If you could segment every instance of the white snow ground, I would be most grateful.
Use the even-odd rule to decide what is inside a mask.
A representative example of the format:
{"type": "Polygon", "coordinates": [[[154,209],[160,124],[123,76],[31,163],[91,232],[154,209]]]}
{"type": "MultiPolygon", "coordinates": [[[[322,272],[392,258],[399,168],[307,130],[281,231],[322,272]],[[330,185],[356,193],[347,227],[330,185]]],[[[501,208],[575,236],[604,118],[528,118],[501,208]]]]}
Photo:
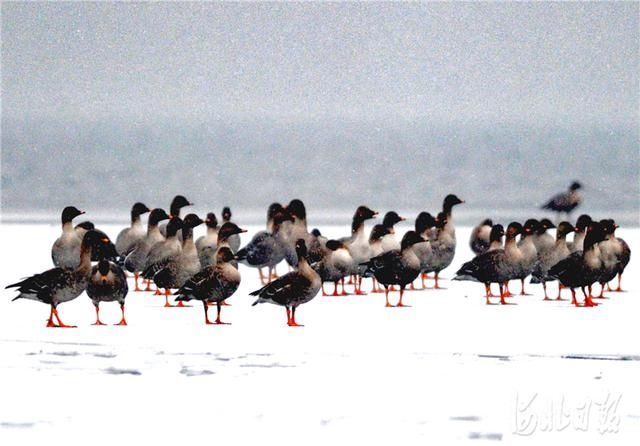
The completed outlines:
{"type": "MultiPolygon", "coordinates": [[[[535,295],[515,298],[512,306],[485,306],[481,284],[444,281],[447,290],[411,292],[405,297],[411,308],[384,308],[384,295],[319,297],[300,308],[297,315],[304,328],[286,327],[284,309],[266,304],[253,307],[248,293],[259,286],[257,271],[242,267],[243,283],[222,313],[229,326],[204,326],[202,307],[163,309],[163,298],[131,291],[127,299],[128,327],[94,327],[94,310],[86,295],[59,307],[63,322],[79,325],[76,329],[45,329],[48,307],[34,301],[10,301],[15,292],[3,289],[0,301],[0,444],[111,444],[122,442],[231,444],[268,443],[324,444],[349,441],[400,444],[439,444],[526,443],[637,444],[640,437],[640,351],[638,258],[635,252],[622,284],[627,293],[614,293],[597,308],[573,308],[566,302],[543,302],[540,285],[528,287],[535,295]]],[[[2,286],[50,267],[50,247],[59,230],[57,225],[0,225],[2,253],[2,286]]],[[[467,245],[469,228],[459,228],[456,260],[443,276],[451,278],[458,265],[472,257],[467,245]]],[[[103,304],[101,316],[109,324],[119,321],[119,306],[103,304]]],[[[640,230],[621,229],[618,233],[637,251],[640,230]]],[[[344,235],[346,227],[320,228],[329,236],[344,235]]],[[[118,226],[102,226],[115,239],[118,226]]]]}

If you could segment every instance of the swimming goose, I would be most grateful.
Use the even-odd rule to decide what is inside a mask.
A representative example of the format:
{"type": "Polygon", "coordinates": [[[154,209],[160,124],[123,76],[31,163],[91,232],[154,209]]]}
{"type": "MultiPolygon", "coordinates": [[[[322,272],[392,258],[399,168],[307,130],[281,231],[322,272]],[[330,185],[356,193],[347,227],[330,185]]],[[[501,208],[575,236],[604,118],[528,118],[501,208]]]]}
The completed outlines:
{"type": "Polygon", "coordinates": [[[82,239],[73,226],[72,220],[76,217],[85,213],[79,210],[73,206],[69,206],[64,208],[61,215],[62,227],[62,234],[53,244],[51,252],[53,263],[56,267],[75,268],[80,260],[79,255],[82,239]]]}
{"type": "Polygon", "coordinates": [[[250,293],[253,296],[258,296],[258,298],[252,305],[265,302],[286,307],[288,326],[300,326],[295,319],[296,308],[300,305],[310,301],[316,296],[321,287],[321,281],[320,277],[313,269],[306,260],[307,250],[304,239],[299,239],[296,243],[296,252],[298,259],[297,269],[275,280],[264,287],[250,293]]]}
{"type": "Polygon", "coordinates": [[[406,232],[402,239],[400,250],[394,250],[386,252],[365,262],[366,269],[364,276],[374,275],[378,282],[382,283],[385,289],[386,307],[394,307],[388,301],[389,285],[400,285],[400,295],[397,307],[402,307],[406,306],[402,301],[405,287],[417,277],[421,268],[420,262],[414,250],[415,245],[427,241],[414,231],[411,230],[406,232]]]}
{"type": "Polygon", "coordinates": [[[556,212],[558,216],[562,213],[566,213],[568,217],[571,212],[577,207],[578,207],[582,200],[577,191],[583,186],[578,181],[574,181],[566,192],[560,193],[551,198],[547,203],[541,206],[541,209],[547,209],[556,212]]]}
{"type": "Polygon", "coordinates": [[[99,312],[99,306],[100,302],[119,302],[122,314],[120,322],[115,325],[126,326],[127,324],[125,317],[125,298],[128,292],[128,284],[123,270],[117,264],[102,258],[97,265],[93,266],[86,291],[88,295],[95,307],[96,313],[96,322],[92,325],[106,325],[100,321],[99,312]]]}
{"type": "Polygon", "coordinates": [[[589,225],[592,221],[591,217],[586,214],[582,214],[578,219],[576,223],[574,237],[573,242],[567,244],[571,252],[577,252],[583,250],[583,245],[587,230],[589,225]]]}
{"type": "MultiPolygon", "coordinates": [[[[505,290],[505,283],[516,275],[517,265],[521,257],[515,241],[517,235],[522,232],[522,226],[516,222],[512,222],[507,228],[505,246],[504,250],[503,248],[488,251],[463,264],[456,274],[453,280],[470,281],[475,281],[483,283],[485,287],[486,304],[491,304],[489,297],[491,297],[490,286],[493,283],[497,283],[500,291],[500,304],[508,304],[505,300],[506,295],[505,290]]],[[[495,236],[499,233],[499,229],[492,230],[495,236]]]]}
{"type": "Polygon", "coordinates": [[[576,299],[575,288],[581,288],[584,296],[584,301],[582,306],[589,307],[598,305],[592,301],[591,290],[592,284],[597,281],[602,267],[598,245],[604,238],[604,232],[599,222],[592,221],[588,226],[586,235],[584,241],[584,250],[573,253],[549,269],[548,276],[557,279],[566,287],[571,288],[572,298],[571,303],[576,306],[580,306],[576,299]],[[589,288],[589,293],[585,292],[585,288],[589,288]]]}
{"type": "Polygon", "coordinates": [[[102,245],[112,245],[110,239],[102,237],[97,231],[88,231],[84,236],[81,242],[78,260],[75,267],[57,267],[24,279],[19,282],[6,286],[6,289],[15,287],[20,294],[12,300],[23,299],[34,300],[48,304],[51,308],[47,327],[74,327],[65,324],[60,320],[57,309],[58,304],[75,299],[86,289],[91,273],[91,257],[92,251],[102,245]],[[58,323],[53,321],[54,316],[58,323]]]}
{"type": "Polygon", "coordinates": [[[131,222],[130,227],[124,229],[117,235],[115,247],[120,256],[126,256],[137,242],[143,239],[145,235],[145,229],[141,220],[141,215],[151,211],[144,203],[136,202],[131,209],[131,222]]]}
{"type": "MultiPolygon", "coordinates": [[[[344,278],[353,271],[353,259],[347,247],[343,242],[336,240],[328,240],[326,244],[327,252],[322,260],[312,265],[314,269],[319,275],[323,282],[334,282],[334,289],[333,296],[341,295],[346,296],[347,294],[344,288],[344,278]],[[342,292],[338,294],[338,283],[342,280],[342,292]]],[[[327,296],[322,285],[323,296],[327,296]]]]}
{"type": "Polygon", "coordinates": [[[490,243],[490,235],[493,225],[492,219],[486,219],[483,221],[472,230],[469,242],[469,244],[472,250],[476,255],[481,254],[487,251],[489,247],[490,243]]]}
{"type": "Polygon", "coordinates": [[[271,281],[273,272],[277,264],[285,258],[286,246],[288,242],[286,237],[283,233],[283,223],[287,221],[292,223],[293,219],[290,214],[283,209],[275,212],[273,217],[272,232],[265,231],[261,231],[255,234],[251,241],[244,247],[238,251],[236,255],[239,262],[251,267],[258,269],[260,280],[263,285],[271,281]],[[269,268],[266,278],[261,270],[265,267],[269,268]]]}
{"type": "MultiPolygon", "coordinates": [[[[233,253],[237,252],[240,247],[240,237],[238,234],[234,234],[229,237],[229,246],[233,253]]],[[[232,213],[229,207],[224,207],[222,211],[222,218],[223,224],[231,222],[232,213]]]]}
{"type": "MultiPolygon", "coordinates": [[[[556,279],[549,277],[548,272],[550,268],[571,254],[566,241],[567,235],[576,229],[569,222],[562,222],[557,226],[556,235],[556,240],[553,249],[544,251],[539,254],[532,276],[531,284],[542,283],[544,291],[544,300],[550,300],[547,293],[547,283],[556,279]]],[[[557,300],[561,300],[561,289],[559,286],[557,300]]]]}
{"type": "MultiPolygon", "coordinates": [[[[432,257],[433,253],[432,249],[431,242],[428,238],[431,230],[436,224],[436,220],[429,212],[421,212],[417,217],[415,223],[415,232],[419,235],[428,242],[416,244],[414,250],[420,261],[421,267],[421,273],[424,273],[432,271],[432,257]]],[[[421,274],[422,288],[426,289],[425,279],[427,274],[421,274]]],[[[411,289],[414,289],[412,282],[411,284],[411,289]]]]}
{"type": "Polygon", "coordinates": [[[209,211],[204,222],[207,228],[206,234],[198,238],[196,242],[196,246],[200,262],[210,264],[207,260],[208,256],[214,254],[217,248],[218,221],[214,213],[209,211]]]}
{"type": "Polygon", "coordinates": [[[176,302],[195,300],[200,300],[203,304],[206,324],[226,324],[220,320],[221,307],[225,300],[233,295],[240,285],[241,277],[239,272],[230,262],[235,259],[234,255],[229,247],[221,247],[216,254],[216,263],[203,269],[190,278],[185,283],[177,292],[176,302]],[[215,322],[211,322],[208,317],[208,303],[216,303],[217,309],[217,317],[215,322]]]}
{"type": "MultiPolygon", "coordinates": [[[[126,269],[130,272],[134,273],[135,281],[135,291],[141,291],[138,285],[139,274],[145,267],[149,252],[154,245],[165,240],[159,229],[158,225],[160,221],[170,218],[163,209],[157,208],[152,210],[148,218],[147,233],[144,238],[135,243],[126,257],[124,264],[126,269]]],[[[150,281],[148,281],[146,291],[150,291],[150,281]]]]}

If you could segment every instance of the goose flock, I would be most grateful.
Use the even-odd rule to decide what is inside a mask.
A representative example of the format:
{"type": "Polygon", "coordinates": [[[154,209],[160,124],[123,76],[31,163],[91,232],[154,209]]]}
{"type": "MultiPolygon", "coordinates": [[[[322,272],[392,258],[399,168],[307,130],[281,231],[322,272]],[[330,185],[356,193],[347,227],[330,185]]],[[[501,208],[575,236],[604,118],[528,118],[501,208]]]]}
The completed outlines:
{"type": "MultiPolygon", "coordinates": [[[[206,324],[222,324],[221,310],[226,300],[238,290],[241,280],[239,264],[256,269],[263,287],[248,294],[257,298],[252,304],[269,303],[285,307],[288,326],[299,326],[295,317],[297,307],[313,299],[320,291],[325,295],[324,282],[334,282],[333,296],[348,295],[345,285],[353,285],[353,295],[364,295],[363,279],[372,278],[371,293],[385,293],[385,307],[408,307],[403,299],[406,288],[416,289],[414,283],[419,278],[425,290],[427,278],[434,277],[433,289],[440,289],[439,274],[453,262],[457,245],[452,208],[465,202],[452,193],[444,198],[441,211],[434,215],[420,211],[413,228],[399,238],[394,227],[406,219],[394,211],[387,212],[380,223],[373,225],[367,235],[366,222],[380,215],[365,205],[358,207],[353,215],[350,234],[338,239],[326,239],[318,229],[308,230],[306,206],[300,199],[291,200],[286,206],[275,202],[268,207],[265,230],[256,233],[242,248],[239,235],[247,231],[233,222],[230,207],[223,208],[221,225],[212,211],[203,220],[193,212],[181,217],[184,208],[193,204],[180,194],[171,201],[168,213],[160,208],[151,209],[141,202],[131,207],[131,224],[117,235],[115,244],[89,221],[74,225],[72,220],[85,213],[72,206],[65,207],[61,214],[62,234],[53,244],[51,252],[54,268],[7,286],[19,292],[13,300],[24,298],[42,302],[51,306],[47,327],[71,327],[61,322],[57,308],[59,304],[75,299],[85,291],[96,308],[96,325],[104,325],[100,319],[99,306],[101,302],[118,302],[123,313],[119,325],[126,325],[125,301],[129,288],[127,275],[132,274],[133,291],[152,291],[164,297],[165,307],[182,306],[184,301],[202,301],[206,324]],[[291,271],[281,277],[276,274],[276,265],[285,261],[291,271]],[[204,224],[206,232],[194,241],[194,229],[204,224]],[[388,294],[397,289],[400,297],[395,305],[390,302],[388,294]],[[217,318],[211,321],[207,312],[212,305],[217,306],[217,318]],[[141,220],[148,213],[146,228],[141,220]]],[[[508,304],[507,298],[512,296],[507,284],[514,279],[521,282],[520,294],[525,295],[525,279],[531,275],[531,283],[541,283],[548,301],[547,284],[559,281],[558,301],[562,287],[571,289],[573,305],[578,305],[575,290],[580,288],[584,295],[582,306],[595,306],[592,284],[601,284],[600,298],[607,284],[617,276],[619,292],[622,273],[630,260],[630,248],[624,240],[615,236],[617,225],[610,219],[595,221],[585,214],[579,217],[575,225],[563,220],[557,226],[547,219],[508,223],[506,228],[487,219],[473,229],[469,243],[476,257],[462,265],[453,280],[471,280],[484,284],[487,305],[491,303],[491,284],[498,284],[500,304],[508,304]],[[566,238],[572,231],[574,235],[571,244],[566,238]],[[547,231],[555,228],[555,238],[547,231]]],[[[579,204],[578,183],[574,183],[568,192],[551,200],[568,206],[556,206],[556,211],[568,213],[579,204]]]]}

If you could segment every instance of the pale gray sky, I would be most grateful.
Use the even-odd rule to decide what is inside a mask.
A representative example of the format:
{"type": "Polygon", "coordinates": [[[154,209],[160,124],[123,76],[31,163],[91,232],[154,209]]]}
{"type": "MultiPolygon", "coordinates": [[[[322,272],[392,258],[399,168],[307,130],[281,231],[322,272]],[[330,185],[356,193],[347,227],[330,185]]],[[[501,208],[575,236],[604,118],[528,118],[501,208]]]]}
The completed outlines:
{"type": "Polygon", "coordinates": [[[107,118],[222,119],[241,117],[306,119],[310,117],[399,118],[423,118],[444,122],[548,122],[563,123],[637,121],[639,103],[639,3],[413,3],[409,4],[229,3],[2,3],[2,109],[7,118],[28,116],[102,119],[107,118]]]}

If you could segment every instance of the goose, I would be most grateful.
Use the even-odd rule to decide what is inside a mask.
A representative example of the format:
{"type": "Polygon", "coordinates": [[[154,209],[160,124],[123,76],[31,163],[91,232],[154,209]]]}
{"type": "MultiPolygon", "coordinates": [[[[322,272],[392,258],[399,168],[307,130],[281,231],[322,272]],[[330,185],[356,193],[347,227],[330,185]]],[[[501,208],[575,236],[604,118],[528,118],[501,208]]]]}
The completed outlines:
{"type": "Polygon", "coordinates": [[[99,304],[102,302],[118,302],[120,306],[122,315],[120,322],[115,325],[123,326],[127,325],[125,314],[125,298],[128,292],[128,284],[124,272],[121,267],[115,263],[105,259],[101,259],[97,265],[93,266],[86,291],[94,306],[96,311],[96,322],[92,325],[106,325],[101,322],[99,314],[99,304]]]}
{"type": "MultiPolygon", "coordinates": [[[[522,233],[522,226],[516,222],[512,222],[507,226],[505,248],[501,248],[488,251],[463,264],[457,272],[453,280],[460,281],[475,281],[483,283],[485,287],[486,304],[491,304],[490,297],[492,297],[490,290],[490,285],[497,282],[500,292],[500,304],[508,304],[505,300],[506,295],[505,288],[505,283],[516,275],[521,255],[516,244],[515,240],[518,234],[522,233]]],[[[495,237],[500,234],[500,230],[497,226],[491,229],[495,237]]]]}
{"type": "MultiPolygon", "coordinates": [[[[234,234],[229,237],[229,246],[233,253],[237,252],[240,247],[240,237],[238,234],[234,234]]],[[[222,218],[223,224],[231,222],[232,213],[230,207],[223,207],[222,214],[222,218]]]]}
{"type": "Polygon", "coordinates": [[[116,250],[120,256],[126,256],[134,246],[138,242],[144,238],[145,234],[145,229],[141,220],[141,215],[142,215],[151,211],[144,203],[136,202],[131,209],[131,222],[130,227],[123,229],[118,235],[116,239],[116,245],[115,243],[116,250]]]}
{"type": "Polygon", "coordinates": [[[553,196],[548,202],[541,206],[541,209],[550,210],[556,212],[559,217],[564,212],[567,216],[576,208],[581,204],[582,199],[577,191],[583,187],[579,182],[575,181],[569,186],[568,191],[553,196]]]}
{"type": "Polygon", "coordinates": [[[224,301],[233,295],[239,287],[241,280],[241,274],[230,262],[236,258],[229,247],[221,247],[216,254],[216,263],[204,268],[189,279],[185,283],[177,292],[176,302],[195,300],[200,300],[203,304],[206,324],[226,324],[220,320],[221,308],[224,301]],[[215,322],[211,322],[208,317],[208,309],[209,303],[215,303],[217,307],[217,317],[215,322]]]}
{"type": "Polygon", "coordinates": [[[287,314],[287,324],[290,326],[302,326],[295,321],[295,313],[298,306],[308,302],[316,296],[321,287],[321,278],[306,260],[307,250],[304,239],[299,239],[296,243],[296,254],[298,258],[297,269],[284,275],[263,287],[250,293],[251,296],[257,296],[258,298],[252,305],[254,306],[260,303],[271,303],[277,305],[284,306],[287,314]]]}
{"type": "Polygon", "coordinates": [[[598,245],[604,238],[604,232],[599,222],[592,221],[587,228],[587,232],[584,241],[584,250],[580,251],[574,252],[549,269],[548,274],[549,277],[559,280],[562,285],[571,289],[572,297],[571,303],[576,306],[580,306],[576,299],[575,288],[581,288],[584,296],[584,301],[582,306],[587,307],[598,306],[592,301],[591,288],[592,284],[597,281],[603,264],[600,257],[600,252],[598,245]],[[585,288],[589,288],[589,293],[586,292],[585,288]]]}
{"type": "Polygon", "coordinates": [[[493,227],[493,223],[491,219],[484,219],[480,224],[473,228],[472,232],[470,237],[469,244],[472,250],[476,255],[481,254],[487,251],[489,247],[490,243],[490,233],[493,227]]]}
{"type": "Polygon", "coordinates": [[[61,216],[62,226],[62,234],[54,243],[51,250],[53,264],[57,267],[70,268],[75,268],[80,260],[79,254],[82,238],[75,229],[72,223],[73,219],[85,213],[72,206],[68,206],[63,209],[61,216]]]}
{"type": "Polygon", "coordinates": [[[390,285],[399,285],[400,289],[400,295],[398,303],[395,307],[402,307],[407,306],[402,301],[405,287],[417,277],[421,268],[420,261],[413,248],[416,244],[426,242],[423,238],[413,230],[410,230],[405,233],[401,242],[401,249],[389,251],[371,259],[363,265],[367,268],[364,274],[365,277],[372,275],[384,286],[385,290],[386,307],[394,307],[389,302],[388,298],[389,288],[390,285]]]}
{"type": "MultiPolygon", "coordinates": [[[[553,249],[544,251],[539,254],[532,276],[531,284],[542,283],[544,291],[544,300],[550,300],[547,293],[547,282],[555,280],[548,275],[549,269],[556,264],[570,255],[571,253],[567,245],[566,238],[568,234],[575,231],[574,226],[565,221],[558,224],[556,232],[556,240],[553,249]]],[[[557,300],[562,300],[561,295],[561,289],[559,286],[557,300]]]]}
{"type": "MultiPolygon", "coordinates": [[[[84,236],[81,242],[78,261],[74,267],[57,267],[32,276],[7,286],[5,288],[17,288],[19,295],[11,300],[26,299],[38,301],[50,305],[50,314],[46,327],[52,327],[71,328],[76,326],[65,325],[61,320],[57,310],[59,304],[70,301],[78,297],[87,287],[91,273],[91,255],[93,250],[101,246],[113,246],[110,240],[104,237],[98,232],[90,230],[84,236]],[[54,317],[58,322],[53,322],[54,317]]],[[[115,255],[115,247],[114,252],[109,254],[115,255]]]]}
{"type": "MultiPolygon", "coordinates": [[[[129,272],[134,273],[135,283],[135,287],[134,291],[141,291],[138,284],[139,273],[145,268],[147,257],[152,247],[156,244],[165,240],[165,238],[161,233],[158,225],[160,221],[170,218],[162,208],[156,208],[151,211],[148,219],[146,235],[132,246],[129,253],[125,258],[124,265],[129,272]]],[[[150,281],[148,281],[146,291],[150,291],[150,281]]]]}

